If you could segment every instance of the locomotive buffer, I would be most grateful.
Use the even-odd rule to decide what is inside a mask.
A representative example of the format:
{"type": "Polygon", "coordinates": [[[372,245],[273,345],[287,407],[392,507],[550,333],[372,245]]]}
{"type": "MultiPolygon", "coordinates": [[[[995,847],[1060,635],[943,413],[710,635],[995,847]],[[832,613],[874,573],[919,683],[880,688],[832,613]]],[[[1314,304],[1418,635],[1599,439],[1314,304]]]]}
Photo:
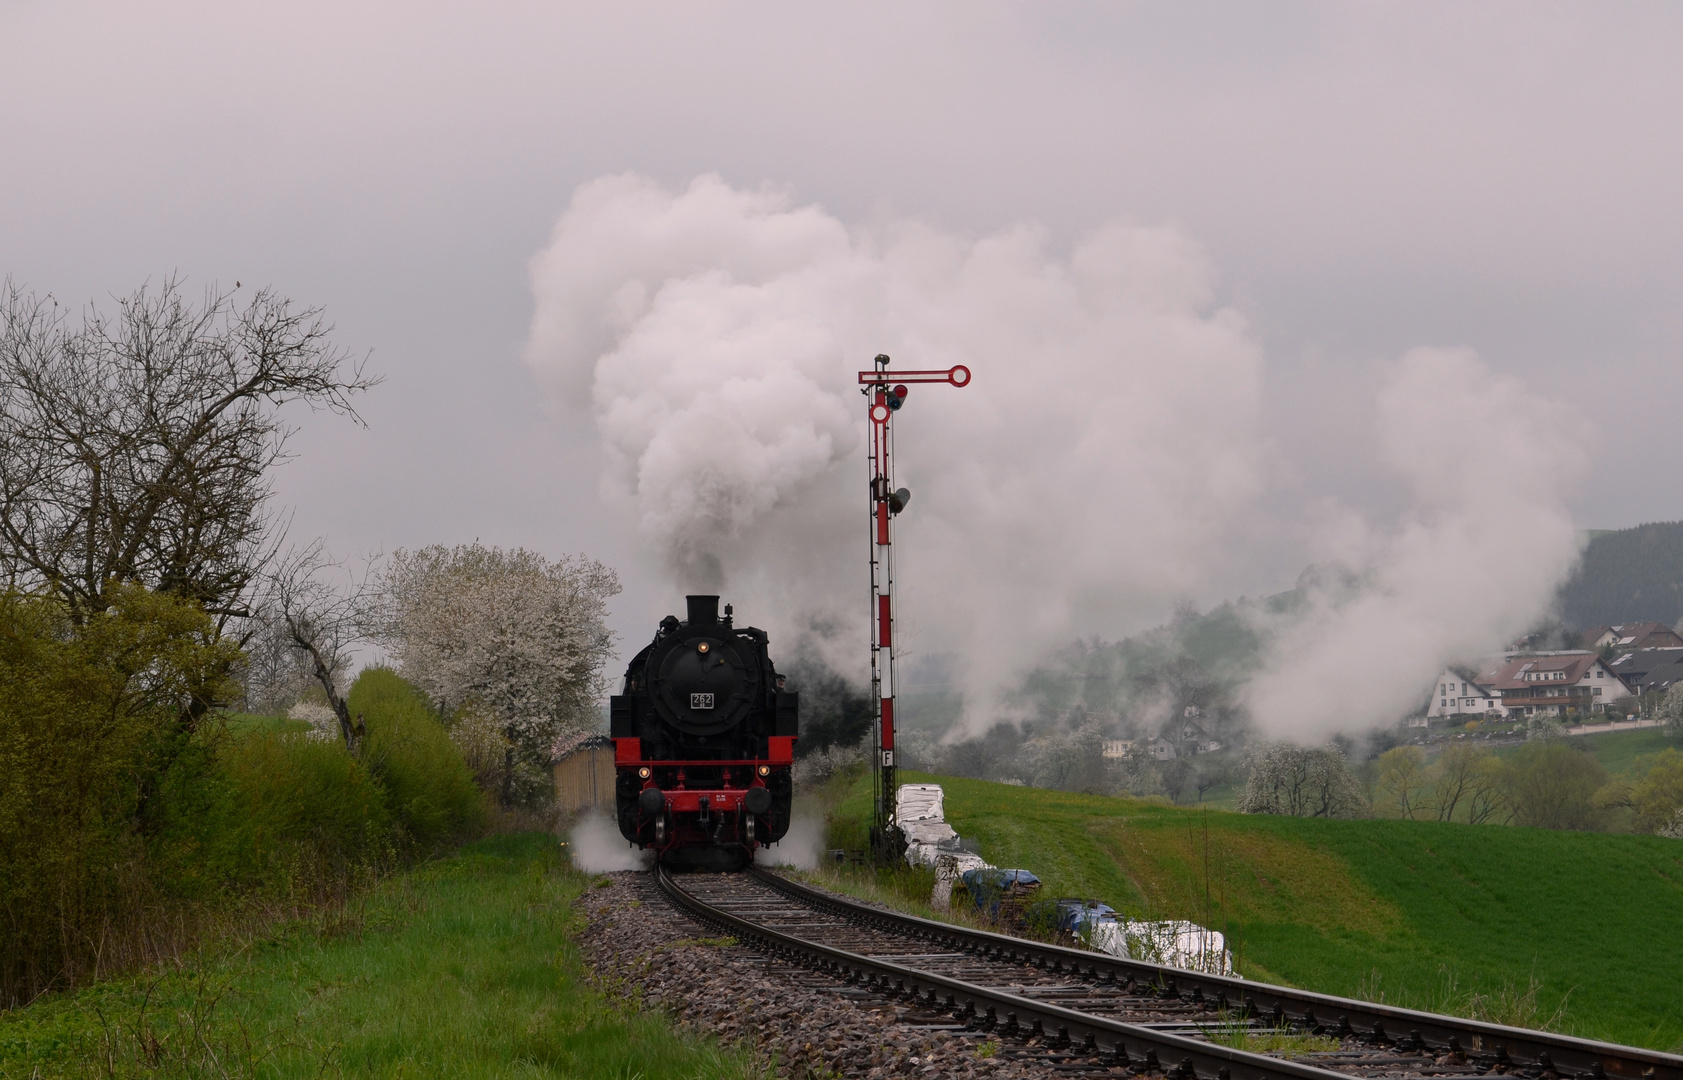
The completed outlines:
{"type": "Polygon", "coordinates": [[[876,860],[885,863],[896,858],[900,849],[893,831],[896,784],[894,708],[896,681],[893,623],[894,617],[892,540],[893,520],[911,498],[908,489],[893,486],[891,418],[903,406],[912,383],[942,383],[958,387],[969,385],[971,370],[960,364],[946,370],[888,371],[889,356],[878,354],[872,370],[857,373],[868,403],[870,484],[871,684],[876,750],[873,771],[874,820],[870,839],[876,860]]]}

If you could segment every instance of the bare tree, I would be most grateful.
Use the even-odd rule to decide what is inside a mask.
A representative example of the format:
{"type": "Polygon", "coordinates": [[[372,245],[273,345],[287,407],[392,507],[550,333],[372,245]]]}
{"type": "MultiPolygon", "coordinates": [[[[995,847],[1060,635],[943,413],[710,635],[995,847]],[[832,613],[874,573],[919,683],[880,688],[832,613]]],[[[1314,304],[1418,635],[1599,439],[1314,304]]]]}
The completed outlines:
{"type": "Polygon", "coordinates": [[[1114,787],[1107,770],[1108,761],[1102,756],[1104,733],[1097,725],[1088,724],[1071,731],[1053,730],[1025,741],[1020,752],[1026,759],[1033,786],[1060,790],[1107,793],[1114,787]]]}
{"type": "Polygon", "coordinates": [[[1466,804],[1469,813],[1479,810],[1488,810],[1488,799],[1480,799],[1488,772],[1484,761],[1491,756],[1488,750],[1466,743],[1450,743],[1439,755],[1433,771],[1434,781],[1432,803],[1439,821],[1453,821],[1459,808],[1466,804]]]}
{"type": "Polygon", "coordinates": [[[246,711],[260,713],[282,713],[305,697],[310,686],[316,683],[312,662],[296,644],[291,632],[281,619],[272,617],[260,600],[252,617],[242,621],[239,636],[244,642],[244,657],[238,673],[246,711]]]}
{"type": "Polygon", "coordinates": [[[10,587],[48,589],[62,597],[75,621],[104,609],[111,582],[132,582],[199,602],[223,621],[246,613],[251,590],[276,543],[266,471],[285,458],[289,428],[279,419],[279,407],[294,400],[357,418],[349,399],[374,383],[332,345],[319,308],[297,309],[267,288],[238,305],[233,292],[208,290],[201,305],[187,302],[173,277],[155,291],[142,288],[119,302],[114,318],[89,306],[76,326],[53,298],[25,294],[8,280],[0,294],[0,575],[10,587]]]}
{"type": "Polygon", "coordinates": [[[1513,806],[1507,795],[1504,763],[1493,754],[1486,752],[1477,759],[1467,791],[1467,821],[1471,824],[1508,824],[1513,819],[1513,806]]]}
{"type": "Polygon", "coordinates": [[[1378,796],[1387,812],[1393,810],[1402,818],[1412,820],[1425,805],[1429,783],[1424,765],[1424,753],[1415,746],[1398,746],[1384,752],[1378,759],[1378,796]]]}
{"type": "Polygon", "coordinates": [[[352,660],[351,649],[361,636],[368,606],[367,576],[359,580],[342,564],[330,558],[319,541],[280,559],[267,581],[267,589],[252,618],[255,637],[284,639],[299,654],[311,676],[320,684],[335,715],[348,751],[356,753],[363,733],[353,722],[340,686],[352,660]]]}

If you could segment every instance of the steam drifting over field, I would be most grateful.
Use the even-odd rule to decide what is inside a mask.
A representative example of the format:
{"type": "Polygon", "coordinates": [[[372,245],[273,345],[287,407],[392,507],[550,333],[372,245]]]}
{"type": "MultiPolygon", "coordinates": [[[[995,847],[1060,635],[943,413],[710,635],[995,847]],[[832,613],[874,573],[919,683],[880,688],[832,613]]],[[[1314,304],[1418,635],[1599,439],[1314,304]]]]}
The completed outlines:
{"type": "Polygon", "coordinates": [[[1543,615],[1579,553],[1581,541],[1565,503],[1588,472],[1588,456],[1570,411],[1494,374],[1469,350],[1415,349],[1392,370],[1377,403],[1377,436],[1385,462],[1407,486],[1412,508],[1399,524],[1383,531],[1347,513],[1324,531],[1322,556],[1365,572],[1363,585],[1353,591],[1312,586],[1310,611],[1276,636],[1265,670],[1248,686],[1248,704],[1265,729],[1306,738],[1324,737],[1366,722],[1392,720],[1419,706],[1432,678],[1444,665],[1476,657],[1518,637],[1543,615]]]}
{"type": "MultiPolygon", "coordinates": [[[[915,493],[898,533],[902,631],[911,649],[960,655],[971,727],[993,720],[999,693],[1049,648],[1086,632],[1123,633],[1152,624],[1228,565],[1269,511],[1272,448],[1262,433],[1263,352],[1243,316],[1217,302],[1215,270],[1194,241],[1175,228],[1105,222],[1060,251],[1042,229],[1020,224],[976,239],[909,220],[856,228],[773,189],[740,190],[708,175],[675,192],[634,174],[582,185],[531,268],[536,303],[527,360],[562,408],[589,408],[611,464],[603,483],[679,590],[721,591],[781,639],[814,648],[845,671],[863,666],[864,414],[853,373],[883,351],[901,368],[972,367],[972,387],[915,387],[897,426],[898,479],[915,493]]],[[[1524,416],[1546,407],[1463,352],[1415,352],[1395,367],[1377,402],[1385,460],[1407,484],[1415,509],[1391,535],[1347,512],[1333,514],[1326,554],[1369,574],[1370,589],[1289,631],[1249,700],[1270,731],[1320,734],[1408,704],[1445,658],[1481,649],[1540,613],[1575,551],[1563,499],[1583,470],[1580,450],[1524,416]],[[1377,698],[1341,673],[1372,670],[1374,651],[1396,657],[1394,681],[1377,698]],[[1300,680],[1313,680],[1326,707],[1305,711],[1300,680]]]]}

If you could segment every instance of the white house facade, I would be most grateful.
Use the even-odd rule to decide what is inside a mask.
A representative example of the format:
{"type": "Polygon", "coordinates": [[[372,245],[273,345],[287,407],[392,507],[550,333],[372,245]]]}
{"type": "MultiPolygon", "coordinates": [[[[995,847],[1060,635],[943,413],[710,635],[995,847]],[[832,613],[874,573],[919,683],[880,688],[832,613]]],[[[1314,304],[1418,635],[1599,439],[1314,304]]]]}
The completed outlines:
{"type": "Polygon", "coordinates": [[[1499,694],[1490,688],[1479,685],[1476,674],[1468,670],[1458,671],[1447,668],[1441,672],[1424,716],[1424,721],[1453,716],[1505,715],[1499,694]]]}
{"type": "Polygon", "coordinates": [[[1602,712],[1608,704],[1632,696],[1631,687],[1595,652],[1584,650],[1508,653],[1483,658],[1478,669],[1445,669],[1440,674],[1424,715],[1410,721],[1415,726],[1426,726],[1432,719],[1483,716],[1515,717],[1533,715],[1563,715],[1570,709],[1582,714],[1602,712]]]}

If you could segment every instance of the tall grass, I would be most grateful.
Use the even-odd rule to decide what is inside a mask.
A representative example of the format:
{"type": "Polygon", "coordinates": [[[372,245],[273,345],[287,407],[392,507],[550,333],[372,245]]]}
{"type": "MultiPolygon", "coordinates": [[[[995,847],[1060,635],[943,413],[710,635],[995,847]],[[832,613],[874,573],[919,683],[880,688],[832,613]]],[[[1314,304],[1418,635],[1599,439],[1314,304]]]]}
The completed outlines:
{"type": "Polygon", "coordinates": [[[0,1077],[266,1077],[375,1076],[528,1077],[679,1077],[706,1080],[760,1076],[751,1055],[677,1033],[659,1016],[633,1012],[592,989],[573,939],[582,923],[575,901],[591,881],[565,864],[552,835],[498,836],[386,880],[341,907],[270,927],[139,977],[85,988],[0,1017],[0,1077]]]}

